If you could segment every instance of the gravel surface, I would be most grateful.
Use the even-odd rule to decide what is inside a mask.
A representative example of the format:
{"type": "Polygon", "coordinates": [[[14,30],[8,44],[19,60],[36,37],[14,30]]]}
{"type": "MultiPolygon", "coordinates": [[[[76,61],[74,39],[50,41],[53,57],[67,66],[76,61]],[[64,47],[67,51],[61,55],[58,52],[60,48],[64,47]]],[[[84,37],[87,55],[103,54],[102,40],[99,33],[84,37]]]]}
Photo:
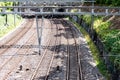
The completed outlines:
{"type": "MultiPolygon", "coordinates": [[[[67,23],[69,24],[64,24],[62,19],[44,19],[44,23],[42,35],[42,43],[41,55],[38,54],[38,43],[36,29],[36,25],[35,20],[31,21],[28,22],[24,24],[24,27],[17,31],[20,33],[15,35],[18,37],[12,37],[12,39],[8,40],[7,40],[6,44],[4,41],[4,45],[14,45],[14,46],[7,48],[0,48],[0,74],[0,80],[45,80],[46,77],[46,80],[66,80],[67,76],[68,64],[68,57],[70,57],[70,75],[70,80],[80,80],[77,78],[80,74],[79,75],[79,70],[78,61],[78,56],[81,61],[82,66],[83,80],[104,80],[102,76],[97,68],[95,63],[92,57],[91,53],[83,36],[68,20],[67,23]],[[76,51],[76,49],[77,47],[79,52],[76,51]],[[71,25],[73,26],[69,26],[69,25],[71,25]],[[76,55],[78,54],[79,56],[76,55]]],[[[41,24],[41,19],[39,19],[39,28],[41,24]]],[[[3,45],[2,42],[1,45],[3,45]]]]}
{"type": "MultiPolygon", "coordinates": [[[[79,36],[78,42],[79,44],[79,50],[81,61],[82,67],[82,71],[84,80],[105,80],[105,79],[101,74],[96,66],[97,66],[97,65],[94,60],[92,56],[92,54],[89,48],[89,46],[88,46],[86,41],[82,33],[75,27],[73,27],[73,30],[79,34],[75,34],[79,36]]],[[[74,25],[69,22],[70,24],[74,26],[74,25]]]]}

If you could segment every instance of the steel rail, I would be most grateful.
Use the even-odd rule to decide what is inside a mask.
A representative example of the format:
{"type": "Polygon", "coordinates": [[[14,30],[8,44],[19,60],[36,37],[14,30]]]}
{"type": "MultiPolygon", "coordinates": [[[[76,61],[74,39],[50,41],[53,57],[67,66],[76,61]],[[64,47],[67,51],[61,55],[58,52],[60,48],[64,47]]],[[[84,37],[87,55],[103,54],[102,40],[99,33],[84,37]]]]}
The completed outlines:
{"type": "MultiPolygon", "coordinates": [[[[83,80],[82,66],[81,64],[79,50],[79,46],[76,45],[78,45],[75,37],[74,37],[76,33],[77,35],[76,30],[74,34],[73,30],[75,29],[71,29],[74,27],[72,26],[71,26],[68,22],[64,21],[65,22],[69,25],[70,25],[70,31],[72,32],[72,36],[74,40],[75,44],[76,53],[77,57],[77,58],[78,65],[77,63],[78,67],[79,72],[78,70],[79,74],[77,78],[77,80],[83,80]]],[[[70,57],[69,50],[69,46],[68,46],[67,50],[68,48],[68,65],[67,65],[69,69],[66,70],[68,70],[67,73],[67,79],[65,80],[69,80],[70,79],[69,74],[70,76],[69,70],[70,72],[70,57]]],[[[69,40],[68,39],[68,44],[69,44],[69,40]]]]}
{"type": "MultiPolygon", "coordinates": [[[[11,70],[6,74],[3,80],[7,80],[6,79],[13,70],[14,70],[16,66],[17,65],[13,66],[11,70]]],[[[34,32],[25,44],[30,43],[32,43],[29,41],[34,40],[36,39],[32,38],[35,34],[35,32],[34,32]]],[[[20,57],[19,59],[18,57],[18,61],[20,64],[20,62],[23,58],[24,57],[20,57]]],[[[8,60],[9,61],[4,64],[6,64],[15,57],[13,56],[8,60]]],[[[27,54],[30,49],[27,49],[27,51],[26,49],[24,53],[27,54]]],[[[20,48],[18,52],[21,50],[20,48]]],[[[17,62],[16,64],[18,65],[17,62]]],[[[23,53],[22,52],[22,54],[23,54],[23,53]]]]}
{"type": "MultiPolygon", "coordinates": [[[[82,68],[81,57],[79,53],[80,53],[79,48],[80,47],[76,45],[78,44],[75,37],[73,36],[75,36],[73,30],[75,31],[75,34],[78,34],[73,26],[70,27],[72,34],[73,38],[74,38],[76,50],[77,52],[77,58],[79,69],[79,77],[78,75],[79,79],[80,80],[84,80],[83,77],[82,68]]],[[[68,24],[69,24],[69,23],[68,22],[68,24]]]]}
{"type": "MultiPolygon", "coordinates": [[[[13,56],[8,59],[10,60],[7,60],[0,68],[0,72],[2,68],[15,56],[13,56]]],[[[16,53],[20,51],[20,49],[18,50],[17,51],[14,55],[18,54],[19,53],[16,53]]],[[[33,35],[27,40],[29,41],[33,35]]],[[[24,44],[28,43],[29,42],[25,42],[24,44]]],[[[32,26],[32,25],[31,24],[31,26],[32,26]]]]}
{"type": "Polygon", "coordinates": [[[68,43],[67,50],[67,56],[68,54],[67,59],[67,65],[66,69],[67,67],[66,71],[67,69],[66,76],[66,80],[69,80],[70,70],[70,56],[69,52],[70,54],[69,50],[70,52],[69,46],[69,42],[67,38],[67,45],[68,43]]]}
{"type": "MultiPolygon", "coordinates": [[[[17,36],[18,34],[15,35],[15,36],[14,36],[8,41],[5,44],[12,44],[12,45],[16,44],[20,38],[24,36],[24,34],[26,34],[28,30],[29,31],[32,27],[33,24],[32,24],[34,21],[33,22],[27,21],[29,24],[28,24],[28,27],[30,25],[30,28],[25,29],[23,31],[21,30],[22,32],[19,34],[19,36],[17,36]],[[13,40],[15,40],[13,41],[13,40]],[[17,36],[17,37],[16,37],[17,36]]],[[[3,53],[6,52],[9,48],[6,48],[5,49],[0,51],[0,57],[3,53]]],[[[26,22],[24,26],[27,26],[26,22]]],[[[1,45],[0,45],[1,46],[1,45]]]]}
{"type": "MultiPolygon", "coordinates": [[[[38,63],[37,67],[33,73],[30,79],[30,80],[34,80],[35,77],[39,69],[40,65],[42,62],[46,54],[47,50],[46,48],[45,51],[43,53],[39,63],[38,63]]],[[[49,46],[49,43],[50,45],[51,39],[47,41],[49,46]]]]}
{"type": "MultiPolygon", "coordinates": [[[[30,80],[34,80],[34,79],[36,76],[41,64],[44,59],[46,54],[47,54],[47,49],[45,49],[45,51],[43,53],[39,63],[38,63],[37,67],[33,73],[30,79],[30,80]]],[[[50,44],[52,40],[52,38],[47,40],[48,45],[50,45],[50,44]]],[[[51,22],[51,26],[52,28],[52,24],[51,22]]],[[[51,31],[52,33],[52,30],[51,31]]]]}
{"type": "MultiPolygon", "coordinates": [[[[66,80],[70,80],[70,76],[69,78],[70,72],[70,46],[68,38],[67,40],[67,57],[66,70],[66,80]]],[[[62,20],[63,25],[65,21],[62,19],[62,20]]],[[[68,37],[68,33],[66,33],[67,38],[68,37]]],[[[65,26],[64,29],[65,31],[65,26]]]]}
{"type": "MultiPolygon", "coordinates": [[[[48,80],[50,69],[51,71],[51,67],[54,59],[55,53],[54,52],[56,51],[57,47],[55,47],[52,53],[52,57],[47,71],[46,74],[45,79],[43,80],[48,80]]],[[[58,44],[58,40],[56,36],[55,43],[56,46],[58,44]]],[[[56,32],[58,35],[58,28],[56,23],[57,30],[56,28],[56,32]]]]}

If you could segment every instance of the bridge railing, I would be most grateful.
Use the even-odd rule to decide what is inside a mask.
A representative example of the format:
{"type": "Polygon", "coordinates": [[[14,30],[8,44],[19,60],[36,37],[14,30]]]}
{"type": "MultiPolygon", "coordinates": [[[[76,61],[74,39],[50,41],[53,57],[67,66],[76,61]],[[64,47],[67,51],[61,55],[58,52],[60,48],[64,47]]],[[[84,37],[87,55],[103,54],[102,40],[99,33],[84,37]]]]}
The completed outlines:
{"type": "Polygon", "coordinates": [[[95,2],[95,0],[0,0],[0,2],[34,2],[41,3],[45,2],[49,3],[54,2],[95,2]]]}
{"type": "Polygon", "coordinates": [[[50,14],[59,15],[57,14],[62,15],[70,15],[83,14],[102,15],[120,15],[120,7],[102,7],[94,6],[96,7],[90,6],[2,6],[4,7],[0,7],[1,12],[0,13],[1,14],[30,14],[28,13],[33,14],[38,14],[43,15],[50,14]],[[7,9],[10,8],[14,9],[12,10],[14,11],[9,11],[8,13],[7,9]],[[61,8],[65,10],[61,12],[59,12],[58,9],[62,9],[61,8]],[[31,10],[33,9],[38,9],[35,11],[31,10]],[[51,9],[51,11],[47,10],[44,9],[51,9]],[[75,10],[75,12],[70,12],[73,10],[75,10]],[[22,11],[19,11],[20,10],[22,11]]]}

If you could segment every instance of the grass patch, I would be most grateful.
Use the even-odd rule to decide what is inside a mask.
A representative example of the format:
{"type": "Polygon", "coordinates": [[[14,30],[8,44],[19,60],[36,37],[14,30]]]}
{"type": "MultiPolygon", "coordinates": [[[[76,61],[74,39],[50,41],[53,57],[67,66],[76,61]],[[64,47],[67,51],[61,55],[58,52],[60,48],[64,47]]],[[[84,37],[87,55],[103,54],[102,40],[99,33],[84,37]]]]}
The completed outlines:
{"type": "Polygon", "coordinates": [[[81,31],[85,38],[89,46],[92,53],[94,59],[96,63],[98,68],[102,75],[104,75],[107,80],[110,80],[110,74],[108,72],[103,60],[99,57],[99,52],[97,48],[92,40],[89,35],[85,30],[84,28],[83,28],[78,24],[72,20],[70,19],[79,30],[81,31]]]}
{"type": "Polygon", "coordinates": [[[10,32],[12,30],[18,25],[19,25],[22,20],[22,18],[18,15],[17,14],[15,20],[17,21],[15,22],[16,26],[14,26],[14,15],[10,14],[8,14],[8,20],[7,25],[5,21],[6,17],[7,16],[0,15],[0,37],[2,37],[6,34],[10,32]],[[5,26],[5,24],[6,24],[6,25],[5,26]]]}

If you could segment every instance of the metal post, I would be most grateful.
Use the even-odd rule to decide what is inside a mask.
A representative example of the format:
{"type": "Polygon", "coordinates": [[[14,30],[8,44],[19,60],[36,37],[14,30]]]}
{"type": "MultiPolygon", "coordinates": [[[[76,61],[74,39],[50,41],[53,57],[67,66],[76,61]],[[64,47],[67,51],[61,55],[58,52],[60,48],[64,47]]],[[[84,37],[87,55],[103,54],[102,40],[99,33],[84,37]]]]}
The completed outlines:
{"type": "MultiPolygon", "coordinates": [[[[16,15],[17,14],[14,14],[14,26],[16,26],[16,17],[15,19],[16,15]]],[[[15,2],[13,2],[13,6],[16,6],[15,2]]],[[[15,12],[15,8],[14,7],[14,12],[15,12]]]]}
{"type": "Polygon", "coordinates": [[[39,30],[38,21],[38,16],[36,14],[36,26],[37,32],[38,42],[39,54],[40,56],[41,48],[40,50],[41,46],[41,42],[39,30]]]}
{"type": "Polygon", "coordinates": [[[15,19],[16,15],[15,13],[14,16],[14,26],[16,26],[16,17],[15,19]]]}
{"type": "Polygon", "coordinates": [[[5,14],[6,16],[5,20],[5,24],[3,25],[8,26],[8,14],[5,14]]]}
{"type": "Polygon", "coordinates": [[[91,15],[91,30],[92,40],[94,37],[94,32],[93,34],[94,30],[93,32],[94,22],[94,15],[91,15]]]}
{"type": "MultiPolygon", "coordinates": [[[[91,34],[90,34],[93,40],[94,36],[94,32],[93,34],[94,30],[93,32],[94,22],[94,14],[92,12],[91,19],[91,34]]],[[[94,2],[92,2],[92,6],[94,9],[94,2]]],[[[94,1],[95,0],[93,0],[93,1],[94,1]]],[[[93,10],[92,9],[92,11],[93,11],[93,10]]]]}
{"type": "MultiPolygon", "coordinates": [[[[42,41],[42,35],[44,22],[44,16],[42,14],[42,18],[40,30],[40,41],[42,41]]],[[[41,46],[40,44],[40,48],[42,48],[42,44],[41,46]]],[[[39,43],[41,44],[41,42],[39,43]]]]}
{"type": "MultiPolygon", "coordinates": [[[[44,20],[44,16],[42,16],[42,19],[41,30],[43,30],[43,28],[44,22],[43,24],[44,20]]],[[[42,36],[42,31],[41,34],[42,36]]]]}
{"type": "MultiPolygon", "coordinates": [[[[20,1],[19,6],[20,6],[19,10],[20,14],[22,11],[22,7],[21,9],[22,3],[20,1]]],[[[20,15],[22,15],[21,13],[20,15]]]]}

